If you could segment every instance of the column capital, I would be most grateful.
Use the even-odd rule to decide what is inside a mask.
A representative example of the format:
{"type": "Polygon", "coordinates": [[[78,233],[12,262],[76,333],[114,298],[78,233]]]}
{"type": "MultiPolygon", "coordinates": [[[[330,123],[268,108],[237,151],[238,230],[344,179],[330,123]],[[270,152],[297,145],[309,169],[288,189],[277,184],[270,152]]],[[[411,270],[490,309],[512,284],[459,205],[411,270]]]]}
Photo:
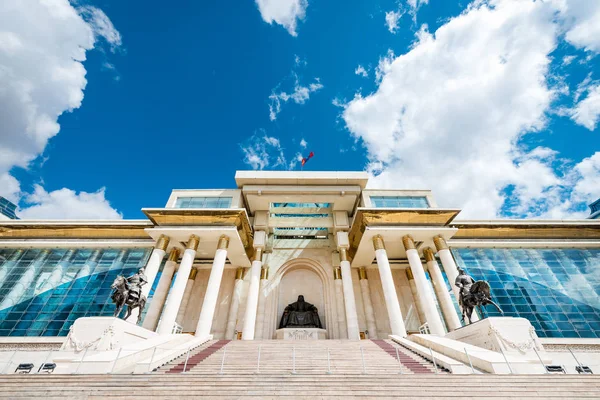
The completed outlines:
{"type": "Polygon", "coordinates": [[[438,235],[433,238],[434,243],[437,250],[438,251],[446,249],[448,249],[448,246],[445,240],[442,236],[438,235]]]}
{"type": "Polygon", "coordinates": [[[244,268],[243,267],[239,267],[236,269],[236,273],[235,278],[236,280],[241,279],[243,279],[244,268]]]}
{"type": "Polygon", "coordinates": [[[416,248],[413,237],[410,235],[405,235],[404,237],[403,235],[402,241],[405,248],[405,250],[409,250],[414,249],[416,250],[416,248]]]}
{"type": "Polygon", "coordinates": [[[169,243],[170,239],[168,236],[161,234],[157,241],[155,245],[155,249],[159,249],[165,251],[166,251],[169,243]]]}
{"type": "Polygon", "coordinates": [[[169,254],[168,261],[174,261],[174,262],[178,261],[180,252],[178,248],[172,248],[169,254]]]}
{"type": "Polygon", "coordinates": [[[364,280],[368,279],[367,276],[366,268],[364,267],[360,267],[359,272],[359,280],[364,280]]]}
{"type": "Polygon", "coordinates": [[[377,235],[372,238],[375,250],[385,249],[385,244],[382,236],[381,235],[377,235]]]}
{"type": "Polygon", "coordinates": [[[423,249],[423,254],[426,261],[426,262],[435,261],[434,252],[430,247],[427,247],[423,249]]]}
{"type": "Polygon", "coordinates": [[[186,248],[189,249],[196,251],[198,247],[200,240],[200,238],[196,235],[191,235],[188,241],[187,246],[186,248]]]}
{"type": "Polygon", "coordinates": [[[222,235],[219,239],[217,247],[217,249],[222,249],[226,250],[228,248],[230,239],[229,238],[228,236],[224,235],[222,235]]]}
{"type": "Polygon", "coordinates": [[[334,280],[338,280],[341,279],[341,268],[339,267],[335,267],[333,272],[334,278],[334,280]]]}
{"type": "Polygon", "coordinates": [[[263,248],[257,247],[255,250],[253,258],[254,261],[262,261],[262,258],[263,248]]]}
{"type": "Polygon", "coordinates": [[[263,267],[261,270],[261,274],[260,279],[268,279],[268,268],[263,267]]]}
{"type": "Polygon", "coordinates": [[[349,261],[348,255],[347,253],[347,249],[345,248],[339,248],[340,261],[349,261]]]}

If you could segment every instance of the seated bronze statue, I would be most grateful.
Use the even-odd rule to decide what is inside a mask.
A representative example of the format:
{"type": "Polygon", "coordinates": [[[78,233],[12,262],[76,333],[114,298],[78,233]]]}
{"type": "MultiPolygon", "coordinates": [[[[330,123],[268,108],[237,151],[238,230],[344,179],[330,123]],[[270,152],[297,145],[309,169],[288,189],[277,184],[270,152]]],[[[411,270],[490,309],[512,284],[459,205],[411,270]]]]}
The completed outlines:
{"type": "Polygon", "coordinates": [[[296,327],[311,328],[322,328],[317,309],[314,305],[304,301],[304,295],[299,295],[297,301],[288,305],[284,310],[279,326],[279,329],[296,327]]]}

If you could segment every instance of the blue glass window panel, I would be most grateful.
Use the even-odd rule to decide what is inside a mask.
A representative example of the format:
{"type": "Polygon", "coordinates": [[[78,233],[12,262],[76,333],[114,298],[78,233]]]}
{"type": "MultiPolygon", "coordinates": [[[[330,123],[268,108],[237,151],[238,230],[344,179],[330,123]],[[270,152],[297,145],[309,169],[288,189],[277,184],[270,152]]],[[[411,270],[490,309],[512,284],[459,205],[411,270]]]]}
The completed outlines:
{"type": "Polygon", "coordinates": [[[521,249],[475,248],[467,249],[453,248],[452,250],[458,265],[462,266],[477,280],[481,279],[489,281],[492,288],[492,295],[505,311],[531,320],[541,337],[579,337],[581,331],[587,336],[594,335],[600,325],[600,273],[600,249],[521,249]],[[558,329],[551,325],[545,326],[538,325],[537,320],[560,324],[562,329],[558,329]],[[499,282],[507,292],[500,292],[499,282]],[[567,329],[572,325],[575,329],[567,329]]]}
{"type": "Polygon", "coordinates": [[[416,208],[420,209],[425,208],[429,208],[430,206],[425,196],[370,196],[371,202],[374,208],[416,208]]]}
{"type": "Polygon", "coordinates": [[[598,332],[596,332],[589,330],[577,330],[578,333],[581,338],[597,338],[598,336],[598,332]]]}
{"type": "MultiPolygon", "coordinates": [[[[112,269],[113,274],[132,272],[146,264],[151,249],[109,250],[80,249],[75,251],[64,271],[59,285],[37,295],[34,290],[27,291],[21,297],[22,301],[12,307],[0,311],[0,321],[6,324],[0,330],[0,335],[21,336],[54,335],[67,335],[69,327],[74,320],[85,315],[87,310],[80,312],[74,309],[75,304],[86,304],[88,309],[95,298],[94,293],[102,289],[104,294],[110,293],[111,280],[107,280],[107,272],[112,269]],[[89,257],[97,255],[100,262],[97,268],[90,268],[86,273],[90,274],[74,281],[77,274],[86,264],[89,257]],[[9,325],[15,326],[8,330],[9,325]]],[[[34,281],[40,286],[49,279],[57,263],[64,260],[68,250],[62,249],[45,250],[43,259],[37,258],[40,254],[39,249],[29,250],[25,252],[3,249],[0,254],[14,253],[20,257],[15,268],[11,269],[0,291],[0,303],[7,296],[24,275],[25,271],[30,271],[31,264],[35,259],[36,267],[34,281]]],[[[99,308],[110,301],[109,295],[101,299],[98,303],[99,308]]],[[[8,258],[0,258],[0,267],[8,258]]]]}
{"type": "Polygon", "coordinates": [[[208,196],[206,197],[198,196],[196,197],[179,197],[176,199],[175,208],[230,208],[233,198],[229,196],[208,196]]]}

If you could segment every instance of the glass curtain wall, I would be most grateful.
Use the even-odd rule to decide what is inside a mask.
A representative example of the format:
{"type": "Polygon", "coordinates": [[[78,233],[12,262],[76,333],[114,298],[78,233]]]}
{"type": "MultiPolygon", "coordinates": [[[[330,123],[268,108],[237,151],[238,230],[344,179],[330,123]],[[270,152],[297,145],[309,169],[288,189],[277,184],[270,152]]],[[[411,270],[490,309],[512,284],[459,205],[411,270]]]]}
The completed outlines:
{"type": "Polygon", "coordinates": [[[117,275],[129,276],[146,264],[152,248],[127,248],[125,249],[0,249],[0,336],[67,336],[70,327],[77,318],[93,316],[112,316],[115,308],[110,297],[112,292],[110,287],[117,275]]]}
{"type": "MultiPolygon", "coordinates": [[[[493,298],[500,306],[507,316],[527,318],[535,328],[539,337],[590,338],[600,338],[600,249],[567,249],[479,248],[453,248],[452,250],[458,265],[462,266],[475,280],[487,280],[490,284],[493,298]]],[[[489,316],[499,316],[498,312],[487,306],[486,310],[489,316]]]]}

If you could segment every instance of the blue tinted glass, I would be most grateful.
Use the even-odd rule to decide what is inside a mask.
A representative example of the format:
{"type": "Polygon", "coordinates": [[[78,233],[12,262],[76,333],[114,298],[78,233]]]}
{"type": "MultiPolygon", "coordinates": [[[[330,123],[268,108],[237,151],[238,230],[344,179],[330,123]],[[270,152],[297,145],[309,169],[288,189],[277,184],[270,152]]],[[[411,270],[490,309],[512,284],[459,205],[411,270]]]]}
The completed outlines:
{"type": "MultiPolygon", "coordinates": [[[[475,249],[452,248],[452,252],[458,264],[465,268],[476,280],[486,280],[490,282],[492,295],[508,316],[515,316],[529,319],[540,337],[596,337],[600,327],[600,273],[600,249],[541,249],[487,248],[475,249]]],[[[496,311],[490,308],[487,314],[496,315],[496,311]]]]}
{"type": "Polygon", "coordinates": [[[74,250],[58,249],[32,249],[28,250],[12,249],[0,249],[0,270],[6,271],[7,275],[0,285],[0,304],[5,304],[6,308],[0,310],[0,336],[66,336],[69,328],[76,319],[85,316],[112,315],[113,307],[110,298],[111,291],[110,286],[117,274],[129,275],[145,264],[150,254],[150,249],[141,248],[120,250],[110,249],[78,249],[74,250]]]}
{"type": "Polygon", "coordinates": [[[196,196],[194,197],[179,197],[176,199],[175,208],[230,208],[233,198],[226,196],[196,196]]]}
{"type": "Polygon", "coordinates": [[[429,204],[425,196],[370,196],[372,206],[376,208],[429,208],[429,204]]]}

